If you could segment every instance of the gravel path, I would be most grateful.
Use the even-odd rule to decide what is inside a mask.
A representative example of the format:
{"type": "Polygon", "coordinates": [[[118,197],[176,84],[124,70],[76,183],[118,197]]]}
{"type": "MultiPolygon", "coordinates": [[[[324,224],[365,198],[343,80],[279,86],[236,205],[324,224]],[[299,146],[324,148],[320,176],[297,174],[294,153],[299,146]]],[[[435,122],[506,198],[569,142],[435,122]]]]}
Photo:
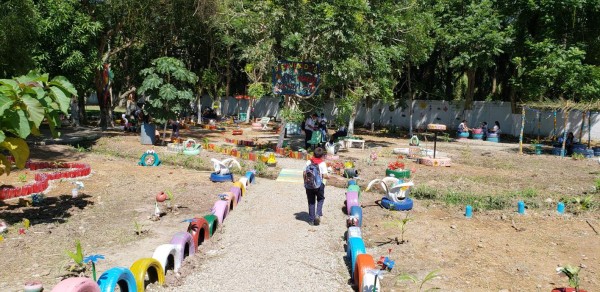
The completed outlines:
{"type": "MultiPolygon", "coordinates": [[[[215,244],[211,246],[211,250],[205,250],[199,266],[190,274],[186,276],[182,286],[168,288],[164,291],[353,291],[347,283],[349,276],[344,259],[344,248],[345,216],[341,210],[345,199],[344,190],[332,187],[326,187],[326,198],[324,206],[324,216],[320,226],[312,226],[308,225],[307,203],[303,185],[278,182],[259,178],[235,210],[227,217],[215,244]]],[[[302,168],[303,161],[281,161],[286,167],[302,168]]]]}

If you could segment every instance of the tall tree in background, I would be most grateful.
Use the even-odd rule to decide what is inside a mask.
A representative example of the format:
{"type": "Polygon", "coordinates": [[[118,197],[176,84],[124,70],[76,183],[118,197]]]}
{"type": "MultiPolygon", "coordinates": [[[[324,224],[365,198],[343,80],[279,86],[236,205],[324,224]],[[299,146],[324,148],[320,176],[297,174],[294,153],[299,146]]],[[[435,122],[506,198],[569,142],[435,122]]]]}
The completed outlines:
{"type": "Polygon", "coordinates": [[[2,2],[2,8],[0,11],[0,76],[3,78],[25,73],[34,68],[33,56],[33,52],[38,35],[38,18],[36,14],[36,10],[32,0],[8,0],[2,2]]]}

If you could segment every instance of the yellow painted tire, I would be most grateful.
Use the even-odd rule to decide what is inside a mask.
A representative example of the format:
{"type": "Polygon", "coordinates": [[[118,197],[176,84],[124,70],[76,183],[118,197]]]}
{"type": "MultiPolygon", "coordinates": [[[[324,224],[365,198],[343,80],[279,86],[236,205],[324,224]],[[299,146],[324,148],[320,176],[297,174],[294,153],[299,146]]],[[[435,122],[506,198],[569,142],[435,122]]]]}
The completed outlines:
{"type": "Polygon", "coordinates": [[[244,184],[238,181],[234,183],[234,186],[240,188],[242,192],[242,196],[245,196],[246,192],[246,189],[244,184]]]}
{"type": "Polygon", "coordinates": [[[164,272],[162,266],[160,262],[153,258],[141,258],[134,262],[130,268],[135,278],[138,292],[145,292],[145,278],[148,273],[148,275],[151,283],[156,282],[160,285],[163,285],[165,281],[164,272]]]}

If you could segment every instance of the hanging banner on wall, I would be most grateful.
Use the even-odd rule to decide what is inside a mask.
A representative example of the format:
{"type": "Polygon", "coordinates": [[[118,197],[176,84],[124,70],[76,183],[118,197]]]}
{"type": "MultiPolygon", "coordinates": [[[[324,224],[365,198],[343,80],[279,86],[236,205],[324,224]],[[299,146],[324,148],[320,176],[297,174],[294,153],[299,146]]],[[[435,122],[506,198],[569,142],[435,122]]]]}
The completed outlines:
{"type": "Polygon", "coordinates": [[[277,95],[292,95],[309,96],[317,92],[320,81],[320,69],[319,64],[308,62],[284,61],[278,61],[276,65],[273,69],[272,79],[273,85],[273,93],[277,95]]]}

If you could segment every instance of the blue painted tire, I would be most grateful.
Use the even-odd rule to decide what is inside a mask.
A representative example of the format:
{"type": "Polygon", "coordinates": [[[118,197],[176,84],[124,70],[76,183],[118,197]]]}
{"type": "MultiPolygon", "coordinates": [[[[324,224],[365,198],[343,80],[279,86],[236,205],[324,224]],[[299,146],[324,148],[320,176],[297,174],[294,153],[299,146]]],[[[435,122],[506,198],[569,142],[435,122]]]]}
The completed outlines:
{"type": "Polygon", "coordinates": [[[245,175],[245,176],[248,180],[249,184],[253,184],[255,181],[255,174],[251,171],[247,171],[245,175]]]}
{"type": "Polygon", "coordinates": [[[457,132],[457,137],[460,138],[469,138],[469,134],[470,136],[469,132],[457,132]]]}
{"type": "Polygon", "coordinates": [[[492,137],[488,136],[487,139],[488,142],[492,142],[497,143],[499,142],[499,137],[492,137]]]}
{"type": "Polygon", "coordinates": [[[390,198],[384,197],[383,197],[381,201],[381,205],[385,208],[390,210],[403,211],[411,210],[413,207],[413,201],[411,198],[407,197],[399,202],[394,202],[389,199],[390,198]]]}
{"type": "Polygon", "coordinates": [[[159,166],[161,162],[159,159],[158,155],[155,153],[145,153],[141,156],[139,164],[138,165],[144,166],[159,166]],[[146,158],[148,155],[152,155],[153,157],[153,163],[150,165],[147,164],[146,162],[146,158]]]}
{"type": "Polygon", "coordinates": [[[349,180],[348,183],[348,187],[352,185],[356,185],[357,184],[355,180],[351,179],[353,180],[349,180]]]}
{"type": "Polygon", "coordinates": [[[594,147],[592,148],[594,152],[594,156],[600,156],[600,147],[594,147]]]}
{"type": "Polygon", "coordinates": [[[97,282],[102,292],[113,292],[118,285],[120,291],[125,292],[137,292],[137,287],[135,278],[132,272],[128,268],[122,267],[114,267],[104,272],[99,278],[97,282]]]}
{"type": "Polygon", "coordinates": [[[366,254],[366,251],[363,239],[361,238],[353,237],[348,239],[348,244],[347,257],[350,262],[351,266],[351,271],[352,271],[351,275],[354,275],[355,266],[356,262],[356,259],[359,254],[366,254]]]}
{"type": "Polygon", "coordinates": [[[229,173],[224,175],[215,173],[211,173],[210,178],[211,181],[214,182],[229,182],[229,181],[233,182],[234,180],[233,174],[229,173]]]}
{"type": "Polygon", "coordinates": [[[552,154],[554,155],[561,156],[561,153],[565,153],[566,155],[566,149],[564,152],[561,147],[554,147],[552,150],[552,154]]]}
{"type": "Polygon", "coordinates": [[[491,138],[489,137],[493,138],[497,138],[499,137],[497,133],[488,133],[488,136],[486,137],[491,138]]]}
{"type": "Polygon", "coordinates": [[[472,134],[472,138],[476,140],[482,140],[483,138],[483,134],[472,134]]]}
{"type": "Polygon", "coordinates": [[[363,216],[362,209],[360,206],[352,206],[350,212],[350,216],[356,216],[358,219],[358,226],[356,227],[362,227],[362,220],[363,216]]]}

